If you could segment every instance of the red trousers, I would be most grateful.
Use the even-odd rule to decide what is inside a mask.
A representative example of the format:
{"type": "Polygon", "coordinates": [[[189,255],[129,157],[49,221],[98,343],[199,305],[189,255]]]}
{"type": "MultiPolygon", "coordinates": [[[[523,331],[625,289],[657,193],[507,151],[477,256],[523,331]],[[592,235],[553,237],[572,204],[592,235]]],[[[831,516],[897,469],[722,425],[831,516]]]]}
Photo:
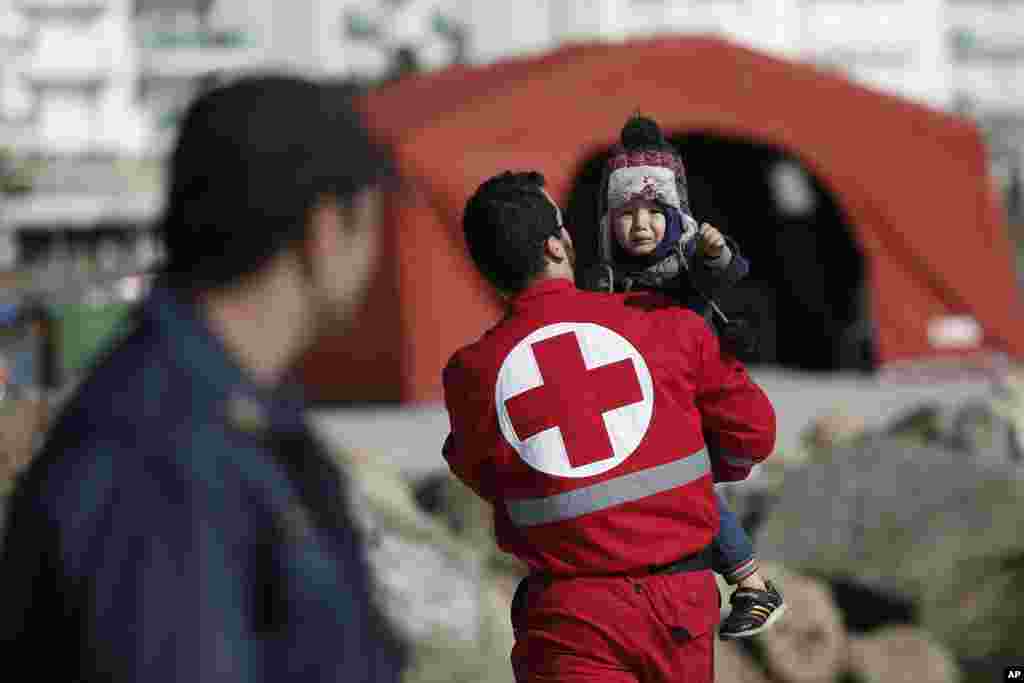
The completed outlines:
{"type": "Polygon", "coordinates": [[[719,594],[711,570],[636,577],[582,577],[567,579],[547,579],[535,576],[524,579],[513,602],[512,619],[516,640],[510,657],[517,683],[713,683],[713,637],[719,614],[719,594]]]}

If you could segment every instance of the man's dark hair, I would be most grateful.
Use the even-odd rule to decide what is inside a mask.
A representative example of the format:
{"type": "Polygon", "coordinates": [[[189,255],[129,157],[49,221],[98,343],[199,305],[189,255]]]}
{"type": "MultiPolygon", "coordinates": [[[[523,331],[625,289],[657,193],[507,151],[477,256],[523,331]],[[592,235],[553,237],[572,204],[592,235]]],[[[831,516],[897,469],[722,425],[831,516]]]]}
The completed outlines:
{"type": "Polygon", "coordinates": [[[482,274],[500,291],[511,293],[519,292],[543,271],[545,264],[543,248],[546,239],[559,233],[561,224],[557,210],[542,190],[545,184],[544,176],[537,172],[525,172],[515,173],[508,171],[484,181],[467,203],[463,218],[463,228],[471,256],[482,274]]]}
{"type": "Polygon", "coordinates": [[[163,272],[170,286],[195,292],[225,288],[262,269],[280,250],[305,239],[310,212],[322,197],[333,197],[343,206],[363,189],[375,184],[391,172],[391,161],[386,151],[374,144],[352,104],[353,89],[284,76],[249,76],[212,89],[196,98],[186,113],[170,163],[170,185],[167,206],[159,229],[168,253],[163,272]]]}

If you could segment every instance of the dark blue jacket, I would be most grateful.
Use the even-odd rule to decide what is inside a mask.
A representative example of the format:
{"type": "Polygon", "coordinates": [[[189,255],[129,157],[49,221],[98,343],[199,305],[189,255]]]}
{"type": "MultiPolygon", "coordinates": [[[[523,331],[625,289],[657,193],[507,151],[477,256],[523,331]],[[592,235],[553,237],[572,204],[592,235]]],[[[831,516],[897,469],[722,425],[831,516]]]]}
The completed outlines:
{"type": "Polygon", "coordinates": [[[28,469],[9,503],[0,566],[0,655],[9,671],[24,670],[39,680],[182,682],[231,681],[336,681],[371,683],[399,681],[404,652],[369,601],[369,581],[361,537],[349,514],[345,479],[306,430],[301,396],[269,395],[250,382],[195,312],[167,290],[157,287],[140,309],[135,329],[98,365],[62,413],[37,460],[28,469]]]}

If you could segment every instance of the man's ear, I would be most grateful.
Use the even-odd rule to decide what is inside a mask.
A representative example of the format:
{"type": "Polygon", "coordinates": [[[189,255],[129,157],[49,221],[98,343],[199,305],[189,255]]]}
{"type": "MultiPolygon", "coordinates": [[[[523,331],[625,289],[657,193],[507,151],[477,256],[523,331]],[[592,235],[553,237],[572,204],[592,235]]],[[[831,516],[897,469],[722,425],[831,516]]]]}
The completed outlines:
{"type": "Polygon", "coordinates": [[[308,276],[312,276],[313,264],[336,253],[335,243],[340,237],[340,222],[342,218],[337,201],[330,197],[322,196],[308,212],[308,224],[305,238],[299,246],[299,252],[303,268],[308,276]]]}
{"type": "Polygon", "coordinates": [[[544,247],[544,252],[547,258],[555,262],[563,262],[567,257],[565,246],[559,238],[555,236],[550,236],[545,240],[544,247]]]}

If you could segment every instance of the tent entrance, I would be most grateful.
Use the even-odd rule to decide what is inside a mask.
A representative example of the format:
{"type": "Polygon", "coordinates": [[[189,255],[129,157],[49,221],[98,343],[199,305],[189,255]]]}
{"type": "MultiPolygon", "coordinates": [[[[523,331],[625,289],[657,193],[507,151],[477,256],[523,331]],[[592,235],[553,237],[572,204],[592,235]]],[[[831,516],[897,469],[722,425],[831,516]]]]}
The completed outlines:
{"type": "MultiPolygon", "coordinates": [[[[670,138],[682,153],[687,169],[691,206],[698,220],[710,222],[737,240],[752,264],[751,275],[719,302],[727,313],[748,318],[760,329],[761,351],[753,363],[810,371],[874,370],[875,356],[867,307],[867,288],[863,258],[847,222],[834,197],[800,161],[780,148],[708,132],[695,132],[670,138]]],[[[595,260],[596,195],[607,154],[606,149],[582,163],[573,184],[568,205],[568,221],[583,265],[595,260]]]]}

